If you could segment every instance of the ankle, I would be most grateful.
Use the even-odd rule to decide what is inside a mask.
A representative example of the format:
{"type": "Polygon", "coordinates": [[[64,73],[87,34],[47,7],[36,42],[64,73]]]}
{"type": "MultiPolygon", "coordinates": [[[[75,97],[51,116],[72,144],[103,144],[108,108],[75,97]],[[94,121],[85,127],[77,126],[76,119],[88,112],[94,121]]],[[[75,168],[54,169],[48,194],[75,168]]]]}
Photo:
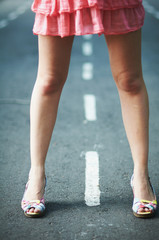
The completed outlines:
{"type": "Polygon", "coordinates": [[[31,177],[44,178],[45,176],[45,170],[44,166],[31,166],[29,173],[29,177],[31,177]]]}
{"type": "Polygon", "coordinates": [[[134,176],[137,177],[148,177],[149,176],[148,169],[148,168],[141,167],[137,166],[138,167],[134,167],[134,176]]]}

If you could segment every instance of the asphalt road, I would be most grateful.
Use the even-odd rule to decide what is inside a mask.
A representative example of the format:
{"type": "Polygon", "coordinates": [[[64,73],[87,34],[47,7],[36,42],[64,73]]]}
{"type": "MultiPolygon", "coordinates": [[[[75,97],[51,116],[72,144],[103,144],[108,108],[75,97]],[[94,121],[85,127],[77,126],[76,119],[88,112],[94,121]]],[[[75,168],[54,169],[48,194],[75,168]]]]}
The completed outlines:
{"type": "MultiPolygon", "coordinates": [[[[57,122],[47,158],[46,166],[47,184],[45,197],[46,201],[46,216],[39,219],[29,219],[25,217],[20,207],[20,202],[22,197],[30,166],[29,153],[29,110],[30,98],[36,75],[37,63],[37,37],[32,35],[32,27],[34,19],[34,15],[25,4],[31,1],[26,1],[22,5],[21,1],[1,0],[0,5],[0,126],[0,168],[1,174],[0,183],[1,195],[0,239],[5,240],[29,239],[40,240],[46,239],[63,240],[73,240],[138,239],[142,240],[159,239],[159,212],[154,219],[138,219],[133,216],[131,208],[133,197],[129,182],[133,168],[131,156],[122,121],[119,100],[116,87],[111,74],[106,44],[103,36],[94,35],[89,39],[82,37],[75,37],[72,53],[69,75],[62,94],[57,122]],[[98,154],[99,171],[95,177],[99,182],[98,206],[88,206],[85,201],[86,185],[86,153],[91,151],[98,154]],[[86,95],[92,95],[95,102],[94,120],[90,121],[85,115],[87,105],[84,101],[86,95]],[[85,80],[83,67],[88,61],[90,65],[86,69],[86,76],[90,75],[90,67],[92,76],[90,80],[85,80]],[[86,56],[92,46],[92,54],[86,56]],[[88,44],[86,48],[84,43],[88,44]]],[[[159,13],[159,2],[148,0],[146,6],[146,18],[143,30],[143,72],[149,95],[150,107],[150,151],[149,160],[150,176],[158,198],[159,194],[159,167],[158,163],[159,149],[159,50],[159,13]]]]}

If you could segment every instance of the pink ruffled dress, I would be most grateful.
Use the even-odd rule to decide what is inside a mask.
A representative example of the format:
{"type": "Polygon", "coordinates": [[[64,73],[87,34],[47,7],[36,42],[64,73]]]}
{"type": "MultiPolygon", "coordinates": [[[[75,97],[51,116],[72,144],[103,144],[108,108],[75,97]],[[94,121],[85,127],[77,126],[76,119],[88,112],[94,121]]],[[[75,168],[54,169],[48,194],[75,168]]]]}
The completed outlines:
{"type": "Polygon", "coordinates": [[[59,36],[63,37],[73,35],[98,34],[114,35],[115,34],[122,34],[137,30],[143,26],[145,13],[142,3],[142,0],[34,0],[31,10],[36,13],[33,31],[34,34],[48,35],[59,36]]]}

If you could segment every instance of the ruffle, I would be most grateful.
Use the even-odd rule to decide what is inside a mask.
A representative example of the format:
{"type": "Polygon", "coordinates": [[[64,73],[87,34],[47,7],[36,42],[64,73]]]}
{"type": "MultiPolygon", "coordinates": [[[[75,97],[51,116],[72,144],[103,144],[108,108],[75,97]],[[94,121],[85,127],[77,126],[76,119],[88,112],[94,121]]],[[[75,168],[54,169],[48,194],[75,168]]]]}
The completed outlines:
{"type": "Polygon", "coordinates": [[[101,9],[96,6],[87,8],[79,9],[71,13],[67,13],[67,12],[59,14],[56,16],[53,15],[51,16],[39,13],[36,13],[35,21],[33,29],[33,33],[35,34],[48,35],[59,36],[63,37],[73,35],[78,35],[93,34],[98,33],[99,35],[103,34],[109,35],[122,34],[130,32],[139,29],[143,26],[145,13],[143,6],[140,3],[137,7],[131,8],[121,8],[114,10],[105,10],[101,9]]]}
{"type": "Polygon", "coordinates": [[[105,10],[114,10],[124,8],[132,8],[137,7],[137,6],[142,4],[142,0],[76,0],[34,0],[34,1],[31,8],[33,12],[39,13],[47,15],[57,15],[63,13],[71,13],[75,11],[80,10],[84,8],[88,8],[97,7],[100,9],[105,10]]]}

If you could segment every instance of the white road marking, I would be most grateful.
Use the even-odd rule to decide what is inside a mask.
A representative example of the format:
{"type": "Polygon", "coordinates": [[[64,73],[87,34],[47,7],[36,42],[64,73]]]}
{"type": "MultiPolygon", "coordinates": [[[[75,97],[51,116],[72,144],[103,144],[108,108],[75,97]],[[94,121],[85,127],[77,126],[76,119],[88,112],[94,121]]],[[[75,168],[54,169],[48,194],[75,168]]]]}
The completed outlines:
{"type": "Polygon", "coordinates": [[[20,6],[16,11],[19,15],[25,13],[25,12],[28,8],[29,7],[31,6],[29,5],[23,5],[25,6],[20,6]]]}
{"type": "Polygon", "coordinates": [[[84,95],[84,102],[85,116],[86,120],[91,121],[96,121],[97,117],[96,116],[96,99],[94,95],[88,94],[86,95],[84,95]]]}
{"type": "Polygon", "coordinates": [[[6,27],[8,24],[8,20],[6,19],[2,19],[0,22],[0,29],[6,27]]]}
{"type": "Polygon", "coordinates": [[[10,98],[0,98],[0,104],[14,104],[29,105],[30,104],[30,100],[26,99],[16,99],[12,98],[14,99],[10,98]]]}
{"type": "Polygon", "coordinates": [[[87,152],[85,156],[86,161],[85,178],[85,202],[87,206],[96,206],[100,205],[100,197],[99,180],[99,158],[98,153],[94,151],[89,151],[91,152],[87,152]]]}
{"type": "Polygon", "coordinates": [[[89,62],[87,62],[83,64],[82,69],[82,78],[85,80],[91,80],[93,77],[93,64],[89,62]]]}
{"type": "Polygon", "coordinates": [[[87,41],[88,42],[84,42],[82,45],[82,49],[83,55],[87,56],[91,56],[93,52],[92,43],[87,41]]]}
{"type": "Polygon", "coordinates": [[[92,34],[88,34],[90,35],[83,35],[83,39],[88,40],[92,39],[92,34]]]}
{"type": "Polygon", "coordinates": [[[156,7],[154,7],[146,1],[143,1],[143,5],[146,11],[152,15],[157,19],[159,19],[159,11],[154,8],[156,7]]]}
{"type": "Polygon", "coordinates": [[[8,20],[13,21],[11,20],[15,20],[18,16],[17,12],[15,11],[16,12],[12,12],[8,14],[8,20]]]}
{"type": "Polygon", "coordinates": [[[29,7],[30,5],[31,4],[28,3],[24,4],[25,5],[19,7],[14,11],[8,14],[7,18],[5,19],[0,20],[0,29],[5,28],[9,23],[10,22],[14,20],[24,13],[29,7]]]}

